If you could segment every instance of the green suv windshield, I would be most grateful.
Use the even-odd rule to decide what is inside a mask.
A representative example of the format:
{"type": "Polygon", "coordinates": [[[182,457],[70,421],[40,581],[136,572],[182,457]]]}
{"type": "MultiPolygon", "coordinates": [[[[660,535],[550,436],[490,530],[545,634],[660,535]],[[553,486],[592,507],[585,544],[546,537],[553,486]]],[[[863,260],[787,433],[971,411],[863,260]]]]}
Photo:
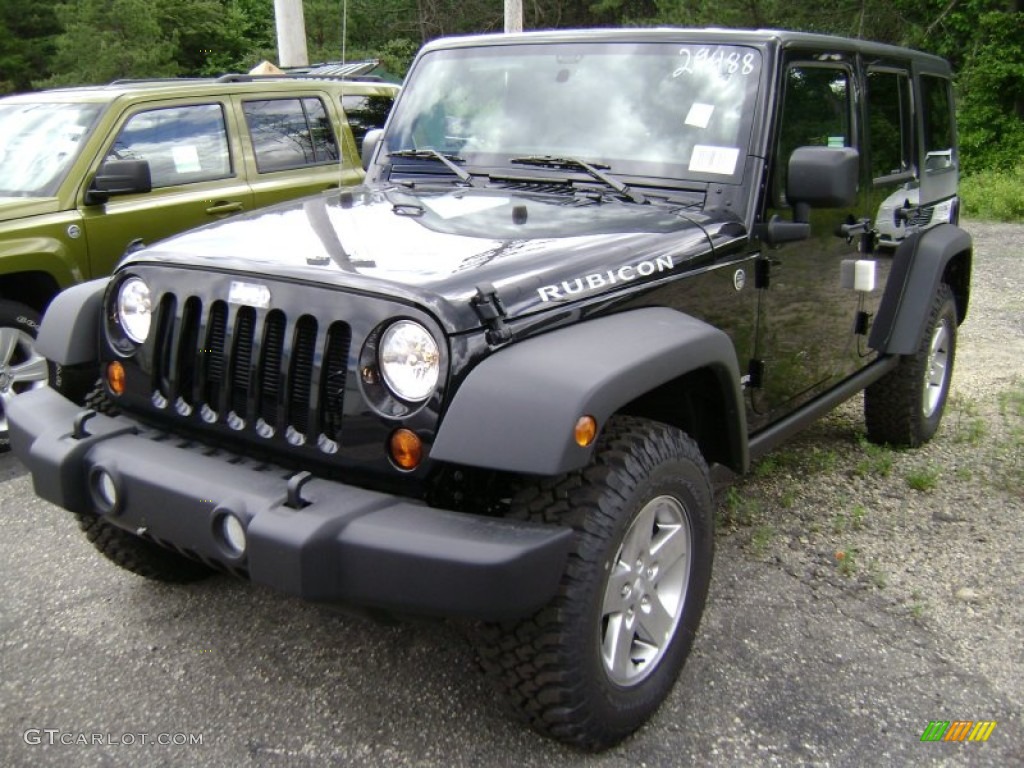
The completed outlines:
{"type": "Polygon", "coordinates": [[[0,197],[42,197],[54,194],[78,153],[102,108],[100,104],[46,103],[20,103],[0,104],[0,197]]]}
{"type": "Polygon", "coordinates": [[[761,68],[760,52],[744,46],[631,43],[627,44],[575,43],[458,48],[425,54],[396,109],[383,152],[411,157],[411,151],[434,150],[472,167],[511,167],[526,173],[523,163],[537,165],[546,158],[581,160],[621,174],[706,181],[730,181],[742,174],[761,68]]]}

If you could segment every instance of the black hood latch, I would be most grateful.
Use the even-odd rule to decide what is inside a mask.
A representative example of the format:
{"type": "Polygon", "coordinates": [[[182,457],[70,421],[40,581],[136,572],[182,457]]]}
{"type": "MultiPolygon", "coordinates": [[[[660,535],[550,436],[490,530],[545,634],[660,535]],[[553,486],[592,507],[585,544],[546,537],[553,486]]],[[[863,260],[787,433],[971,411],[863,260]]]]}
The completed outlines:
{"type": "Polygon", "coordinates": [[[489,283],[483,283],[477,286],[477,293],[471,300],[471,304],[478,315],[483,325],[487,328],[486,339],[490,345],[496,346],[512,341],[512,332],[505,322],[507,315],[505,308],[493,285],[489,283]]]}

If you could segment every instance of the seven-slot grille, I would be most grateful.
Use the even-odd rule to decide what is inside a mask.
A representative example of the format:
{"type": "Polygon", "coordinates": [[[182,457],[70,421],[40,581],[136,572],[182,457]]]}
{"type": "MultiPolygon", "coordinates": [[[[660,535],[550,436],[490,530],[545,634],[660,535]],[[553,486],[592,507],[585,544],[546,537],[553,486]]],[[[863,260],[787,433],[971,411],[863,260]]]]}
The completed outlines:
{"type": "Polygon", "coordinates": [[[198,296],[181,297],[168,292],[162,296],[157,309],[153,356],[153,404],[185,418],[197,418],[208,424],[222,424],[240,433],[247,433],[266,440],[283,439],[293,446],[316,446],[324,453],[336,453],[341,426],[351,333],[348,323],[337,321],[325,325],[309,314],[290,315],[279,309],[265,310],[218,300],[204,304],[198,296]]]}

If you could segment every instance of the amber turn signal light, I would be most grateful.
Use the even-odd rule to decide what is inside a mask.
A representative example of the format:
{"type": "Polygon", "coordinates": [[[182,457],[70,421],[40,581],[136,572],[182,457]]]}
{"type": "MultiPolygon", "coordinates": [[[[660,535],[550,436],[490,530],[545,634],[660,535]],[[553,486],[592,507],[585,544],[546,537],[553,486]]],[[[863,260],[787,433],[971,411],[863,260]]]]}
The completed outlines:
{"type": "Polygon", "coordinates": [[[119,362],[113,361],[107,367],[107,383],[112,393],[116,395],[122,395],[125,390],[126,379],[124,366],[119,362]]]}
{"type": "Polygon", "coordinates": [[[581,447],[587,447],[591,445],[595,439],[597,434],[597,423],[593,416],[586,415],[580,417],[576,423],[574,431],[574,437],[577,444],[581,447]]]}
{"type": "Polygon", "coordinates": [[[423,447],[422,440],[413,431],[403,428],[397,430],[392,434],[389,442],[390,456],[395,465],[404,470],[412,470],[419,466],[423,457],[423,447]]]}

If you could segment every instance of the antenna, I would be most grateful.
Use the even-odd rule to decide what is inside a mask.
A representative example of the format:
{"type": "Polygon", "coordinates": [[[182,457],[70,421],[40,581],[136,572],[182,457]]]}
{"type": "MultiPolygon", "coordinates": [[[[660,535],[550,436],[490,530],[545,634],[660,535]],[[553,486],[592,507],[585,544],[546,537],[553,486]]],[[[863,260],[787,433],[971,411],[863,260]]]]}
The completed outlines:
{"type": "MultiPolygon", "coordinates": [[[[342,0],[342,54],[341,59],[343,73],[346,62],[347,22],[347,0],[342,0]]],[[[345,164],[343,160],[344,152],[344,147],[339,145],[338,151],[339,159],[339,189],[345,186],[344,173],[345,164]]],[[[345,90],[344,79],[342,85],[342,112],[347,125],[348,116],[345,114],[343,105],[345,90]]]]}

